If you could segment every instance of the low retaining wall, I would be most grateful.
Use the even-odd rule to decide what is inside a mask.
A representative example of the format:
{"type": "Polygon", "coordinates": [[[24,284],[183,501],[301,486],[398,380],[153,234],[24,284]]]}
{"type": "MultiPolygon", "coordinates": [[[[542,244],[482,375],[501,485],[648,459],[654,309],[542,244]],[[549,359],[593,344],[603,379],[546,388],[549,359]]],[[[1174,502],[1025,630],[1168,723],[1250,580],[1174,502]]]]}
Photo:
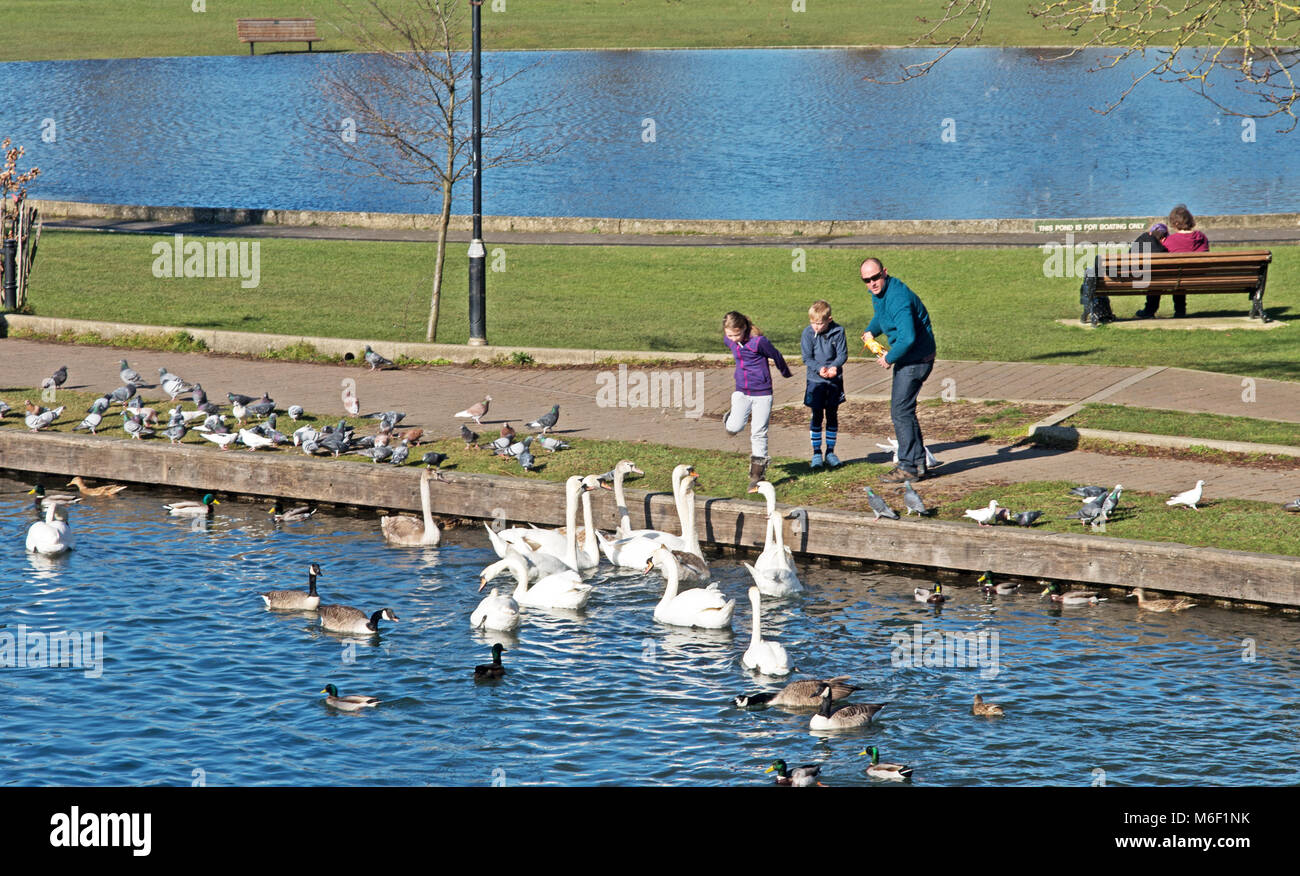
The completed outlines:
{"type": "MultiPolygon", "coordinates": [[[[796,554],[971,572],[990,570],[1000,575],[1076,582],[1120,588],[1143,587],[1247,604],[1300,607],[1300,558],[1000,527],[982,528],[950,521],[880,520],[854,512],[808,509],[806,529],[796,533],[794,521],[785,521],[786,542],[796,554]]],[[[298,453],[229,451],[93,436],[24,432],[0,429],[0,468],[162,485],[179,488],[406,511],[419,511],[419,476],[416,469],[306,457],[298,453]]],[[[445,473],[447,481],[433,483],[432,508],[437,515],[563,525],[563,484],[486,475],[445,473]]],[[[765,539],[765,505],[729,499],[696,498],[700,540],[713,546],[756,549],[765,539]]],[[[629,490],[631,526],[672,529],[679,525],[670,495],[629,490]]],[[[609,493],[601,493],[594,503],[597,527],[614,529],[617,514],[609,493]]]]}

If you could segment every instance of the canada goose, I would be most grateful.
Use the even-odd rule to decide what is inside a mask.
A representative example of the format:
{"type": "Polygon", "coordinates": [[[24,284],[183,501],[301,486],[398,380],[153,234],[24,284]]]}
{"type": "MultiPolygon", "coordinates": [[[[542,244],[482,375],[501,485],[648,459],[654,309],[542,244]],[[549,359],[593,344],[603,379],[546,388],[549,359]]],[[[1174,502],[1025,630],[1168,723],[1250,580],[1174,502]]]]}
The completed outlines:
{"type": "Polygon", "coordinates": [[[356,711],[368,707],[374,707],[381,703],[379,699],[374,697],[359,695],[340,696],[337,687],[332,684],[328,684],[321,692],[327,694],[326,703],[330,706],[343,711],[356,711]]]}
{"type": "Polygon", "coordinates": [[[352,607],[334,604],[318,606],[318,613],[321,620],[321,627],[326,630],[363,635],[371,635],[379,633],[379,623],[382,619],[394,623],[400,620],[390,608],[385,608],[375,612],[367,618],[366,614],[360,610],[352,607]]]}
{"type": "Polygon", "coordinates": [[[883,763],[879,761],[879,752],[877,747],[871,746],[861,752],[859,756],[870,755],[871,762],[866,771],[868,775],[877,778],[899,781],[910,779],[913,772],[913,767],[894,763],[883,763]]]}
{"type": "Polygon", "coordinates": [[[998,704],[985,704],[981,695],[976,694],[973,701],[972,714],[979,716],[1004,716],[1004,709],[998,704]]]}
{"type": "Polygon", "coordinates": [[[381,518],[381,528],[384,538],[390,543],[406,546],[430,546],[438,544],[440,540],[440,529],[434,521],[431,511],[430,480],[433,476],[430,470],[426,469],[421,472],[420,481],[420,491],[423,520],[407,515],[389,515],[381,518]]]}
{"type": "Polygon", "coordinates": [[[765,772],[778,772],[775,781],[776,785],[799,787],[824,786],[818,779],[822,765],[807,765],[789,770],[786,763],[783,759],[777,759],[765,772]]]}
{"type": "Polygon", "coordinates": [[[126,485],[118,484],[108,484],[96,487],[88,487],[81,476],[77,476],[72,479],[67,486],[76,486],[81,494],[96,497],[110,497],[115,496],[122,491],[128,488],[126,485]]]}
{"type": "Polygon", "coordinates": [[[308,591],[284,590],[271,591],[260,594],[264,600],[268,610],[274,610],[313,611],[318,609],[320,601],[316,586],[316,579],[321,571],[321,567],[313,561],[309,566],[308,591]]]}
{"type": "Polygon", "coordinates": [[[737,696],[732,700],[738,708],[752,708],[758,706],[783,706],[789,708],[818,708],[822,703],[821,692],[824,687],[830,687],[833,700],[843,699],[861,688],[846,683],[849,676],[838,676],[827,679],[803,679],[790,682],[781,691],[774,693],[760,693],[737,696]]]}
{"type": "Polygon", "coordinates": [[[475,679],[494,679],[503,677],[507,670],[501,663],[501,654],[506,650],[499,642],[492,645],[492,663],[477,665],[474,670],[475,679]]]}
{"type": "Polygon", "coordinates": [[[870,724],[875,715],[888,704],[851,704],[836,708],[833,704],[832,690],[830,685],[823,685],[821,695],[821,709],[810,719],[810,730],[834,730],[858,728],[870,724]]]}
{"type": "Polygon", "coordinates": [[[186,500],[163,505],[171,516],[196,517],[201,516],[212,516],[214,512],[214,506],[221,503],[211,494],[209,493],[204,495],[201,501],[186,500]]]}

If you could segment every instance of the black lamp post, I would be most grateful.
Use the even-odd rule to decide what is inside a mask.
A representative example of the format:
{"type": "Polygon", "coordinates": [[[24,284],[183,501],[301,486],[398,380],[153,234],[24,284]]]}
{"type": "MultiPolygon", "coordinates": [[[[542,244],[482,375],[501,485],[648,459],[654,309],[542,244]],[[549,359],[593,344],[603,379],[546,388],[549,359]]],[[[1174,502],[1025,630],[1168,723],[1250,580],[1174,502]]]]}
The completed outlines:
{"type": "Polygon", "coordinates": [[[472,181],[473,193],[473,219],[472,240],[469,247],[469,345],[486,345],[485,259],[486,253],[482,238],[482,213],[481,108],[481,77],[480,60],[481,8],[482,0],[470,0],[472,9],[473,161],[472,181]]]}

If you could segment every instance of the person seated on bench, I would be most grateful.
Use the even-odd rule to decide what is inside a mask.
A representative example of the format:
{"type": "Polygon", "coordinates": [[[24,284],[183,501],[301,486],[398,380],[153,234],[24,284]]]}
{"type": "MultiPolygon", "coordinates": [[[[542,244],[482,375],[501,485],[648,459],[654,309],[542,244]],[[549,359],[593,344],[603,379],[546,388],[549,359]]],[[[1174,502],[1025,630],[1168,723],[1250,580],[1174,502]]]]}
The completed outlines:
{"type": "MultiPolygon", "coordinates": [[[[1157,222],[1135,240],[1130,251],[1134,253],[1167,253],[1168,250],[1163,243],[1169,234],[1168,228],[1164,223],[1157,222]]],[[[1147,295],[1144,307],[1135,313],[1135,318],[1142,319],[1153,317],[1160,300],[1160,295],[1147,295]]]]}
{"type": "MultiPolygon", "coordinates": [[[[1163,241],[1166,251],[1173,253],[1208,252],[1210,248],[1208,240],[1204,234],[1195,228],[1195,219],[1184,204],[1178,204],[1171,210],[1168,221],[1171,232],[1163,241]]],[[[1160,295],[1148,295],[1146,299],[1146,306],[1136,314],[1136,318],[1152,318],[1159,307],[1160,295]]],[[[1174,311],[1174,318],[1182,318],[1186,316],[1186,295],[1173,295],[1174,311]]]]}

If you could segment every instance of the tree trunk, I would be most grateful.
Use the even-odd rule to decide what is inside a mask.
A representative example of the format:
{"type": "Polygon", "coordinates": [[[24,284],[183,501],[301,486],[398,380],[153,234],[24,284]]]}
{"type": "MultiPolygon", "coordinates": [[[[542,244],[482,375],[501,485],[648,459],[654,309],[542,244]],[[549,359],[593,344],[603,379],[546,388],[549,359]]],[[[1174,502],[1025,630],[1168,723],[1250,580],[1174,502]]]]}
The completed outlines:
{"type": "Polygon", "coordinates": [[[436,257],[428,325],[426,335],[426,342],[435,342],[436,338],[440,309],[440,298],[447,238],[452,202],[452,187],[450,182],[444,182],[442,207],[439,219],[436,257]]]}

